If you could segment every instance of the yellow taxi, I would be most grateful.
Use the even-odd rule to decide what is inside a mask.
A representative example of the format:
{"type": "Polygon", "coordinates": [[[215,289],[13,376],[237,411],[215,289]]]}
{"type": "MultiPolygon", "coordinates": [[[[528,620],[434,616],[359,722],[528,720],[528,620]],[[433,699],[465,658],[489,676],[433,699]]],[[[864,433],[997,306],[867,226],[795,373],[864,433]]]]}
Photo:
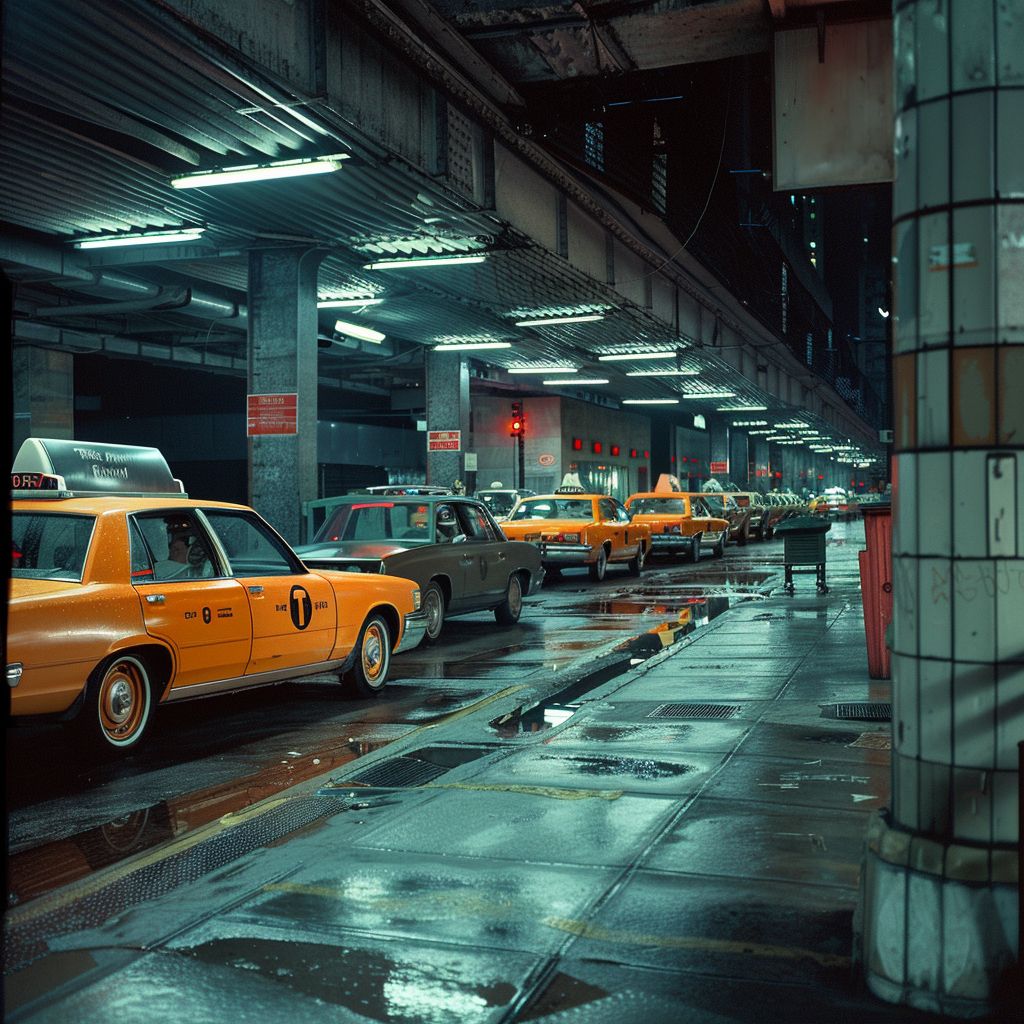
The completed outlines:
{"type": "Polygon", "coordinates": [[[12,553],[6,668],[12,717],[54,715],[65,721],[93,749],[124,752],[138,746],[157,704],[267,684],[315,672],[336,672],[357,694],[378,694],[387,679],[392,654],[416,646],[426,626],[416,583],[398,577],[308,570],[288,545],[253,509],[236,504],[189,499],[156,448],[30,438],[23,443],[12,470],[12,553]]]}
{"type": "Polygon", "coordinates": [[[651,554],[685,555],[690,562],[700,561],[702,545],[708,545],[714,557],[722,557],[729,535],[729,523],[727,519],[715,517],[700,497],[682,492],[678,480],[667,474],[661,474],[654,491],[633,494],[626,499],[625,506],[632,516],[634,523],[646,523],[651,529],[651,554]]]}
{"type": "Polygon", "coordinates": [[[553,494],[522,497],[500,527],[509,539],[533,542],[539,546],[543,568],[554,575],[564,568],[587,566],[591,580],[604,580],[608,564],[625,564],[632,575],[640,575],[651,545],[651,532],[648,524],[634,521],[622,503],[608,495],[588,494],[582,486],[569,485],[557,489],[553,494]]]}

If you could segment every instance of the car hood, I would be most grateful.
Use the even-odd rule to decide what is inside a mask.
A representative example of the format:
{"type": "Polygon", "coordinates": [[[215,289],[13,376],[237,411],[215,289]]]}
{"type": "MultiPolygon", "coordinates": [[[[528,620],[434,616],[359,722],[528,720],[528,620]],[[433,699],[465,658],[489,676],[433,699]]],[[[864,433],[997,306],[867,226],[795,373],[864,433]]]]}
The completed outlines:
{"type": "Polygon", "coordinates": [[[576,533],[594,525],[593,520],[567,519],[533,519],[529,520],[504,521],[501,528],[510,539],[516,539],[526,534],[576,533]]]}
{"type": "Polygon", "coordinates": [[[293,549],[303,561],[326,559],[349,560],[379,560],[400,552],[408,550],[415,545],[404,545],[394,541],[350,541],[302,545],[293,549]]]}

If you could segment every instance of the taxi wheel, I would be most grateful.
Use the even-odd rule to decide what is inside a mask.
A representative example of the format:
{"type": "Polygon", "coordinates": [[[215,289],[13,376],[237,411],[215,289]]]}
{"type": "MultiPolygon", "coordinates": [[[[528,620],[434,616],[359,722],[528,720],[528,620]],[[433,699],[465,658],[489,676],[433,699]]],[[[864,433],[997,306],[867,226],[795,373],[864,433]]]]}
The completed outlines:
{"type": "Polygon", "coordinates": [[[139,658],[129,655],[118,655],[100,665],[88,685],[85,704],[72,724],[82,746],[95,753],[127,753],[138,745],[146,729],[151,712],[152,692],[146,667],[139,658]]]}
{"type": "Polygon", "coordinates": [[[508,582],[505,599],[501,604],[494,608],[494,615],[497,623],[503,625],[512,625],[519,621],[522,609],[522,584],[520,578],[516,575],[510,575],[508,582]]]}
{"type": "Polygon", "coordinates": [[[389,628],[385,620],[379,615],[372,615],[365,623],[357,640],[355,663],[346,675],[346,682],[350,683],[359,696],[367,697],[377,695],[383,688],[386,682],[390,665],[392,645],[389,628]]]}
{"type": "Polygon", "coordinates": [[[607,554],[605,549],[601,546],[598,550],[595,562],[589,564],[589,574],[591,579],[598,582],[602,581],[605,577],[607,566],[607,554]]]}
{"type": "Polygon", "coordinates": [[[644,564],[644,550],[642,544],[637,547],[636,555],[627,563],[627,567],[631,575],[636,576],[640,576],[643,570],[644,564]]]}
{"type": "Polygon", "coordinates": [[[424,636],[426,642],[433,643],[437,641],[442,631],[445,617],[446,604],[443,592],[437,583],[430,582],[424,590],[422,595],[421,606],[426,618],[426,628],[424,636]]]}
{"type": "Polygon", "coordinates": [[[713,557],[723,557],[725,552],[726,545],[727,531],[723,531],[718,542],[713,547],[713,557]]]}
{"type": "Polygon", "coordinates": [[[737,541],[738,545],[743,546],[748,543],[750,535],[749,528],[749,524],[745,524],[743,528],[737,537],[737,541]]]}

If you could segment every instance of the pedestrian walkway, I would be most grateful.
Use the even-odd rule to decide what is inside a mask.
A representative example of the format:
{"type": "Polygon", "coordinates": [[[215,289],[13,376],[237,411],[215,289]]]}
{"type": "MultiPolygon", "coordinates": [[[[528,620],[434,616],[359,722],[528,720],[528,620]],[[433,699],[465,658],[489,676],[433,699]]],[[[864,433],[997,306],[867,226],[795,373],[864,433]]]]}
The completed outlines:
{"type": "MultiPolygon", "coordinates": [[[[746,600],[691,635],[588,693],[541,704],[548,728],[522,729],[525,687],[513,685],[481,706],[419,731],[333,778],[257,806],[218,827],[130,863],[76,899],[108,902],[110,920],[48,942],[52,952],[7,979],[8,1020],[150,1023],[166,1021],[483,1022],[525,1021],[648,1024],[687,1022],[915,1022],[941,1019],[881,1003],[864,990],[852,954],[859,865],[869,812],[889,802],[889,722],[867,718],[891,700],[890,682],[869,680],[856,562],[864,527],[856,522],[833,526],[827,551],[828,596],[815,593],[813,577],[799,577],[792,598],[777,588],[765,600],[746,600]],[[854,705],[859,718],[837,718],[837,705],[854,705]]],[[[57,909],[39,902],[37,927],[57,909]]]]}

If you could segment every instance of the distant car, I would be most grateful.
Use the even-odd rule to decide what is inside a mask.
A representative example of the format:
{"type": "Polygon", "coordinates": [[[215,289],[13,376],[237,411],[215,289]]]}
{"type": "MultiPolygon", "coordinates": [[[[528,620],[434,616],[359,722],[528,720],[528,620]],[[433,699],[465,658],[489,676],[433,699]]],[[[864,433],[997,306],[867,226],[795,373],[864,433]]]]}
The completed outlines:
{"type": "Polygon", "coordinates": [[[389,484],[371,486],[354,493],[365,493],[379,495],[446,495],[454,493],[449,487],[421,484],[389,484]]]}
{"type": "Polygon", "coordinates": [[[688,494],[668,491],[635,493],[626,499],[625,505],[635,521],[645,523],[651,528],[651,554],[686,555],[689,561],[696,562],[700,559],[702,543],[708,543],[714,556],[723,556],[729,533],[729,523],[726,519],[714,517],[702,499],[688,494]]]}
{"type": "Polygon", "coordinates": [[[632,575],[640,575],[651,546],[651,530],[646,523],[634,521],[622,503],[610,496],[584,493],[577,489],[561,488],[553,494],[522,498],[502,527],[508,537],[530,542],[538,546],[545,570],[555,573],[566,567],[586,566],[592,580],[603,581],[608,564],[625,564],[632,575]]]}
{"type": "Polygon", "coordinates": [[[474,496],[485,503],[496,519],[501,520],[507,517],[519,499],[523,497],[535,496],[536,492],[528,489],[498,488],[477,489],[474,496]]]}
{"type": "Polygon", "coordinates": [[[694,497],[698,497],[704,501],[713,516],[726,519],[729,523],[729,539],[742,546],[749,542],[751,535],[751,521],[752,510],[749,506],[741,508],[732,492],[687,492],[694,497]]]}
{"type": "Polygon", "coordinates": [[[89,747],[124,753],[138,746],[157,704],[271,683],[312,673],[335,671],[360,695],[376,695],[386,683],[392,654],[417,645],[426,629],[419,588],[409,580],[310,571],[272,528],[248,506],[188,499],[157,449],[30,438],[17,454],[12,475],[12,556],[7,645],[7,675],[12,716],[52,715],[66,721],[89,747]]]}
{"type": "Polygon", "coordinates": [[[813,514],[822,515],[837,519],[848,519],[858,514],[858,502],[856,496],[850,495],[841,487],[826,488],[824,493],[811,501],[809,511],[813,514]]]}
{"type": "Polygon", "coordinates": [[[533,545],[508,540],[482,501],[455,495],[401,496],[350,495],[327,500],[325,520],[309,543],[296,548],[297,553],[310,568],[400,576],[416,581],[422,591],[422,605],[426,620],[425,638],[431,642],[439,637],[446,619],[459,614],[492,609],[498,624],[513,625],[521,615],[523,598],[536,592],[544,582],[539,554],[533,545]]]}

